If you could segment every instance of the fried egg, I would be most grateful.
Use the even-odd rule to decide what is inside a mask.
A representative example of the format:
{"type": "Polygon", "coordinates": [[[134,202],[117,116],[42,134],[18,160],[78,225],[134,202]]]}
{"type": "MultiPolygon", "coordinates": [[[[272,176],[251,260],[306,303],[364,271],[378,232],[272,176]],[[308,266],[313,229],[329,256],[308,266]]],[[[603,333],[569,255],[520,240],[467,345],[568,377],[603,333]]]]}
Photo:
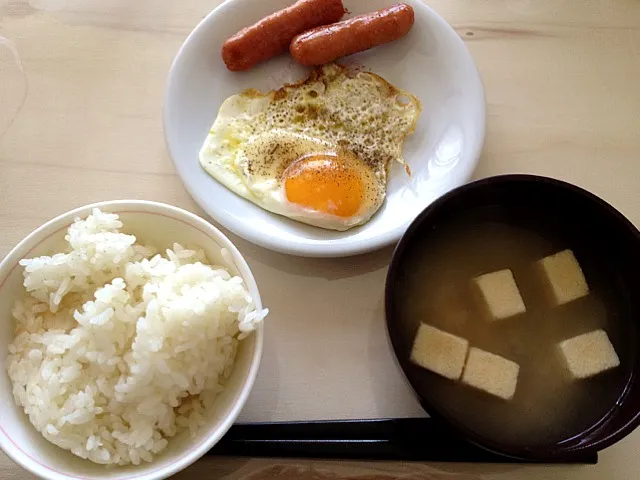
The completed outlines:
{"type": "Polygon", "coordinates": [[[402,154],[403,141],[413,131],[421,110],[420,102],[416,97],[395,87],[373,73],[360,72],[352,76],[346,68],[330,63],[314,71],[305,81],[266,93],[251,90],[229,97],[224,101],[199,153],[199,162],[207,173],[230,190],[268,211],[317,227],[342,231],[367,222],[383,204],[390,164],[395,161],[405,164],[402,154]]]}

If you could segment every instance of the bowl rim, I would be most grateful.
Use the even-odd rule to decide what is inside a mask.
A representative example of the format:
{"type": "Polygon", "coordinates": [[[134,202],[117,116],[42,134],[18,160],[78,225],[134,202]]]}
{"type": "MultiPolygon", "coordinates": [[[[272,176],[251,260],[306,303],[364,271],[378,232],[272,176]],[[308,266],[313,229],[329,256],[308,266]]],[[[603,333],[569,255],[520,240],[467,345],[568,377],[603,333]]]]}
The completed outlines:
{"type": "MultiPolygon", "coordinates": [[[[15,245],[0,263],[0,289],[18,265],[18,261],[45,239],[65,228],[77,217],[89,215],[95,207],[108,212],[161,215],[184,223],[197,229],[221,247],[228,250],[255,303],[257,311],[263,308],[262,301],[254,276],[244,257],[230,239],[216,227],[197,215],[179,207],[156,201],[132,199],[102,201],[80,206],[54,217],[32,231],[15,245]],[[138,207],[140,210],[131,210],[130,207],[138,207]],[[125,210],[117,210],[121,206],[125,210]]],[[[137,470],[122,477],[116,469],[92,478],[118,478],[124,480],[154,480],[166,478],[184,469],[199,459],[223,437],[238,417],[247,400],[255,382],[262,358],[264,339],[264,325],[260,322],[253,333],[253,352],[248,371],[236,400],[232,405],[230,413],[217,428],[208,427],[209,432],[201,443],[188,448],[172,462],[160,467],[154,465],[154,461],[133,467],[137,470]]],[[[0,424],[0,447],[9,458],[29,472],[48,480],[82,479],[87,478],[68,473],[60,472],[46,465],[22,450],[0,424]]]]}
{"type": "MultiPolygon", "coordinates": [[[[557,453],[541,454],[537,451],[532,453],[525,447],[513,448],[488,439],[482,435],[477,434],[460,422],[445,413],[426,397],[418,392],[406,373],[406,361],[400,360],[398,340],[394,332],[394,312],[395,308],[394,285],[406,248],[413,239],[415,233],[435,210],[439,209],[451,199],[469,191],[493,186],[497,184],[522,183],[539,183],[566,190],[602,208],[631,233],[640,245],[640,230],[622,213],[602,198],[580,186],[556,178],[533,174],[502,174],[473,181],[451,190],[438,198],[417,215],[393,250],[385,281],[385,319],[387,336],[392,348],[395,360],[399,366],[407,383],[423,408],[434,420],[453,427],[466,440],[490,452],[521,461],[545,462],[550,460],[565,459],[584,453],[597,452],[614,444],[628,435],[640,425],[640,404],[634,416],[624,422],[621,427],[595,441],[557,453]]],[[[637,377],[638,373],[633,370],[627,381],[627,386],[637,377]]],[[[619,397],[624,399],[628,394],[628,387],[619,397]]]]}
{"type": "MultiPolygon", "coordinates": [[[[402,225],[377,236],[349,243],[348,237],[342,239],[334,239],[318,244],[299,244],[282,236],[266,236],[262,232],[254,230],[251,226],[238,217],[211,208],[205,200],[200,197],[183,172],[174,142],[170,137],[170,113],[169,108],[181,59],[196,37],[205,29],[210,29],[217,15],[235,8],[235,4],[246,0],[225,0],[205,16],[192,30],[181,45],[172,60],[164,90],[162,119],[165,144],[172,162],[184,187],[191,197],[209,217],[234,234],[256,245],[278,253],[311,258],[336,258],[353,256],[378,250],[397,243],[413,220],[409,219],[402,225]]],[[[479,117],[477,124],[480,139],[469,148],[469,164],[457,185],[460,186],[470,179],[479,162],[486,139],[487,110],[486,105],[486,89],[476,61],[464,41],[449,23],[429,5],[419,0],[406,0],[415,9],[427,16],[444,28],[450,41],[459,48],[468,61],[474,76],[469,78],[466,83],[474,81],[478,87],[478,103],[479,117]]]]}

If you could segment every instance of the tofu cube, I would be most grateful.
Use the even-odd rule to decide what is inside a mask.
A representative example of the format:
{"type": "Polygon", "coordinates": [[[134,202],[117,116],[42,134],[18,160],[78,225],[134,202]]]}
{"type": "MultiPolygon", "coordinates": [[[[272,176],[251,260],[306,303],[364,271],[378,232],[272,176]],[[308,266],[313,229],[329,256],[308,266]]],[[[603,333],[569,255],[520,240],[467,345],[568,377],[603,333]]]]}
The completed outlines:
{"type": "Polygon", "coordinates": [[[573,377],[580,379],[587,378],[616,367],[620,364],[619,358],[605,330],[599,329],[563,341],[559,343],[559,347],[568,368],[573,377]]]}
{"type": "Polygon", "coordinates": [[[435,373],[447,378],[454,380],[458,380],[461,375],[469,345],[467,340],[443,331],[429,325],[422,323],[418,329],[411,353],[411,360],[416,364],[435,373]]]}
{"type": "Polygon", "coordinates": [[[568,249],[542,259],[537,262],[538,266],[543,278],[547,292],[551,302],[556,306],[564,304],[585,296],[589,294],[589,288],[581,268],[572,251],[568,249]]]}
{"type": "Polygon", "coordinates": [[[463,383],[506,400],[511,399],[515,394],[519,372],[519,365],[512,361],[492,353],[473,347],[471,347],[462,378],[463,383]]]}
{"type": "Polygon", "coordinates": [[[475,277],[472,281],[475,295],[486,318],[491,321],[506,319],[522,313],[526,312],[526,308],[512,272],[509,268],[475,277]]]}

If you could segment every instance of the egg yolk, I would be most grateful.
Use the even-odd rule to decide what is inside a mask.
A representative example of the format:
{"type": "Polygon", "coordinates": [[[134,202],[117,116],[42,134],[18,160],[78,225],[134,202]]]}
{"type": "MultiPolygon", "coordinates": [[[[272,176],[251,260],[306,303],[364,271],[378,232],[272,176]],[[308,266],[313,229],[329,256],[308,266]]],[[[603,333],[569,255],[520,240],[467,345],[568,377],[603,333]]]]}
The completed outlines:
{"type": "Polygon", "coordinates": [[[286,195],[289,201],[316,211],[322,212],[342,217],[350,217],[357,213],[360,209],[364,192],[364,186],[359,172],[337,155],[325,154],[315,154],[301,158],[290,165],[283,173],[286,195]]]}

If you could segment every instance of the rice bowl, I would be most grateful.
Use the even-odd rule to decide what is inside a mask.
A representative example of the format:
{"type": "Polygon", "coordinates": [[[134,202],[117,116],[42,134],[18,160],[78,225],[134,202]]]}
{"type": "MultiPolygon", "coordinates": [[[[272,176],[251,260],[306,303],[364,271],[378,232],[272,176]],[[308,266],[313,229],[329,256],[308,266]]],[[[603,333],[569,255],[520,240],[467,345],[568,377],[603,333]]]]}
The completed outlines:
{"type": "MultiPolygon", "coordinates": [[[[90,224],[83,220],[68,227],[75,217],[87,217],[88,210],[67,219],[67,224],[53,233],[59,240],[21,256],[16,247],[0,266],[0,295],[7,318],[12,306],[17,328],[15,336],[2,339],[3,368],[8,374],[2,401],[6,404],[12,390],[18,405],[11,405],[2,417],[28,414],[32,431],[19,431],[19,437],[39,435],[93,464],[51,451],[51,458],[25,451],[42,448],[42,437],[32,442],[8,433],[14,426],[24,430],[24,417],[2,425],[0,444],[11,457],[36,474],[49,478],[76,478],[41,473],[51,460],[60,474],[69,465],[82,465],[81,478],[132,478],[128,473],[161,465],[161,473],[141,478],[163,478],[191,463],[218,440],[235,419],[254,379],[261,349],[263,309],[252,277],[243,271],[242,259],[228,240],[213,245],[208,232],[189,232],[178,222],[167,229],[167,215],[126,211],[136,207],[128,202],[122,214],[124,226],[118,233],[118,216],[94,210],[90,224]],[[19,296],[22,266],[28,295],[19,296]],[[61,251],[61,239],[66,235],[69,248],[61,251]],[[38,466],[29,463],[35,458],[46,461],[38,466]],[[107,469],[101,464],[130,465],[107,469]],[[57,278],[50,269],[64,272],[57,278]],[[136,235],[129,235],[128,223],[136,235]],[[230,261],[230,269],[221,266],[230,261]]],[[[111,205],[108,210],[120,210],[120,205],[111,205]]],[[[146,207],[159,205],[140,201],[146,207]]],[[[192,215],[210,229],[214,228],[192,215]]]]}

